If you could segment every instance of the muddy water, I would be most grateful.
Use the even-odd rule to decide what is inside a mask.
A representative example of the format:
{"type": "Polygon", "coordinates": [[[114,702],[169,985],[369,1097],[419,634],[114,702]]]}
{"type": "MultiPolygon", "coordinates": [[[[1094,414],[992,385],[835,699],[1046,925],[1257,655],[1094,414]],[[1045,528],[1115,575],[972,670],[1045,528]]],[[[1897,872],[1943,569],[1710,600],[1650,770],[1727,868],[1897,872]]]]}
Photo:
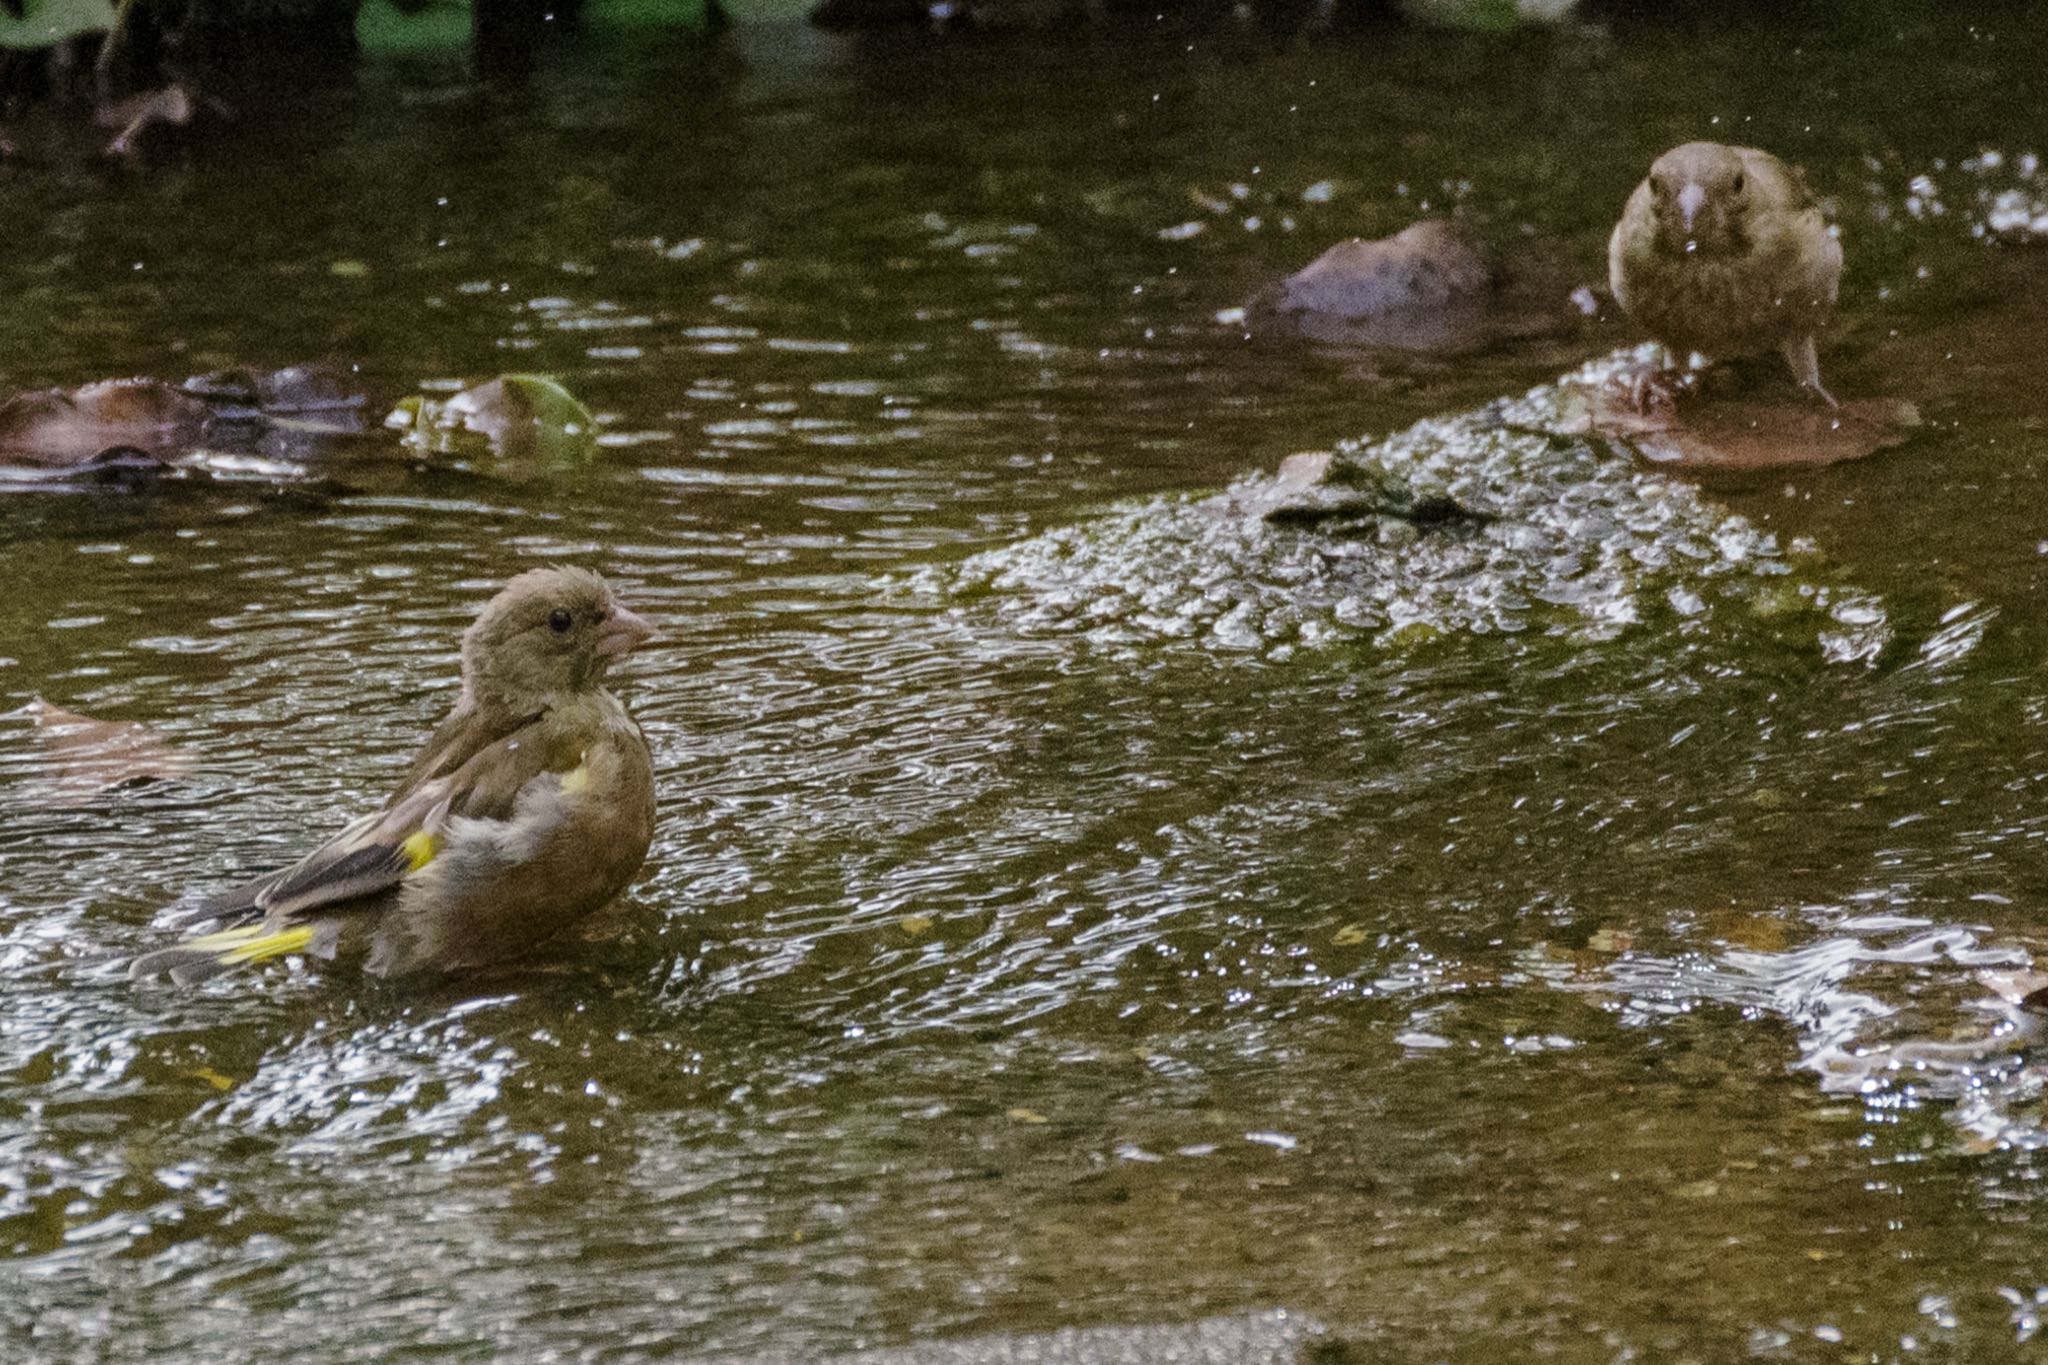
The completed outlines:
{"type": "Polygon", "coordinates": [[[192,777],[75,802],[21,710],[0,724],[0,1313],[11,1359],[802,1359],[936,1335],[1141,1322],[1281,1305],[1314,1313],[1378,1360],[1610,1359],[2008,1359],[2035,1330],[2040,1102],[2026,1022],[1986,982],[2046,952],[2048,702],[2038,338],[2048,259],[1987,235],[2001,189],[2039,202],[2039,41],[2011,24],[1937,30],[1910,16],[1861,35],[1706,29],[1671,35],[1363,38],[1277,48],[1247,33],[925,45],[743,28],[729,49],[600,38],[518,95],[468,85],[456,65],[382,60],[159,171],[0,171],[0,377],[12,388],[334,358],[380,401],[520,369],[560,375],[606,423],[599,459],[565,471],[417,461],[376,438],[132,494],[11,493],[0,512],[0,697],[146,723],[199,760],[192,777]],[[1333,241],[1449,206],[1545,267],[1596,282],[1606,226],[1653,153],[1691,135],[1740,136],[1803,163],[1840,222],[1853,273],[1827,371],[1835,391],[1917,398],[1930,430],[1873,462],[1705,488],[1586,470],[1604,503],[1471,563],[1471,593],[1504,609],[1244,639],[1219,608],[1336,572],[1313,540],[1159,533],[1201,492],[1311,450],[1522,390],[1628,337],[1612,323],[1572,354],[1508,352],[1432,365],[1245,344],[1212,316],[1333,241]],[[657,751],[663,818],[647,874],[587,937],[543,966],[424,993],[387,990],[338,968],[275,968],[187,994],[128,986],[109,962],[163,941],[151,917],[181,892],[262,867],[378,799],[450,697],[456,632],[497,581],[547,558],[597,564],[669,632],[618,679],[657,751]],[[1547,592],[1541,566],[1587,555],[1573,528],[1601,539],[1625,611],[1547,592]]]}

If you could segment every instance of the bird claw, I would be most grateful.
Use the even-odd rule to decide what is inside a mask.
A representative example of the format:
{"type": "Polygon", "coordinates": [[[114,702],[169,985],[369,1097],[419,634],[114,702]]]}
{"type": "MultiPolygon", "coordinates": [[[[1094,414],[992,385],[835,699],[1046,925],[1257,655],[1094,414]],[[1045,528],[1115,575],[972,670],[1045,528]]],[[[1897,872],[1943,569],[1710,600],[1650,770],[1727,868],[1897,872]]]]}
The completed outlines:
{"type": "Polygon", "coordinates": [[[1660,367],[1636,370],[1627,377],[1626,386],[1629,404],[1637,414],[1644,416],[1670,417],[1675,415],[1679,398],[1691,388],[1688,377],[1660,367]]]}

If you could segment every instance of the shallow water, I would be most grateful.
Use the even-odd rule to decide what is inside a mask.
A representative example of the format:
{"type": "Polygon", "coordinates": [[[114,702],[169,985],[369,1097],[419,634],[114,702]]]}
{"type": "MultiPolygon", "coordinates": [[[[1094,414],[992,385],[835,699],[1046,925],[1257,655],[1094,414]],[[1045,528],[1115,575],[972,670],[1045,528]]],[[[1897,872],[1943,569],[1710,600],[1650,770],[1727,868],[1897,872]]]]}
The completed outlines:
{"type": "Polygon", "coordinates": [[[597,39],[517,95],[469,85],[454,64],[371,62],[354,89],[312,91],[167,168],[0,171],[0,380],[13,387],[339,358],[379,401],[518,368],[559,374],[606,422],[600,459],[573,471],[420,464],[380,439],[336,445],[292,478],[266,469],[132,494],[11,493],[0,507],[0,699],[145,722],[201,759],[193,780],[60,804],[25,712],[0,722],[0,1312],[11,1359],[802,1358],[937,1335],[1190,1318],[1278,1304],[1313,1313],[1381,1360],[1546,1359],[2006,1359],[2035,1331],[2041,1102],[2026,1023],[1985,981],[2046,951],[2048,720],[2037,327],[2048,258],[1987,236],[2002,190],[2039,202],[2040,41],[2007,26],[1873,25],[1875,36],[1705,29],[1670,35],[1360,38],[1277,46],[1249,33],[921,43],[742,27],[730,46],[597,39]],[[1839,219],[1852,268],[1830,384],[1920,400],[1931,430],[1871,462],[1694,490],[1648,473],[1643,494],[1713,546],[1770,544],[1784,609],[1712,608],[1708,558],[1657,568],[1660,607],[1609,618],[1459,616],[1420,636],[1367,625],[1259,649],[1130,591],[1092,618],[1047,562],[1157,584],[1157,554],[1263,602],[1300,540],[1160,535],[1193,495],[1313,450],[1525,389],[1629,336],[1597,327],[1580,350],[1403,365],[1244,342],[1213,315],[1330,242],[1454,204],[1494,237],[1597,283],[1606,227],[1651,155],[1685,136],[1736,134],[1802,162],[1839,219]],[[649,870],[599,926],[549,965],[421,995],[324,968],[278,968],[186,994],[127,985],[110,962],[164,941],[151,916],[181,892],[263,867],[377,800],[451,696],[456,632],[516,568],[553,557],[598,565],[669,632],[617,680],[656,748],[664,804],[649,870]]]}

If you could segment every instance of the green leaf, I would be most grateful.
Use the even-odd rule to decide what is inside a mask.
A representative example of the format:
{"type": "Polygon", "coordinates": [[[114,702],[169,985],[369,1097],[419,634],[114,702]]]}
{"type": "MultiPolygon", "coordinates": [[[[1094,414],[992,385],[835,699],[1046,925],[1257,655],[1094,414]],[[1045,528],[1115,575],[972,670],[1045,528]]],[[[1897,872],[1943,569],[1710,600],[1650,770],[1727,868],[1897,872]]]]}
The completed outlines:
{"type": "Polygon", "coordinates": [[[492,453],[502,459],[560,463],[585,460],[595,451],[596,421],[588,409],[557,381],[544,375],[506,375],[473,387],[441,402],[416,396],[402,401],[386,420],[386,426],[409,430],[408,440],[424,451],[458,453],[481,437],[492,453]]]}
{"type": "Polygon", "coordinates": [[[0,10],[0,48],[28,50],[50,47],[83,34],[109,32],[115,17],[115,7],[111,0],[26,0],[23,17],[15,18],[0,10]]]}

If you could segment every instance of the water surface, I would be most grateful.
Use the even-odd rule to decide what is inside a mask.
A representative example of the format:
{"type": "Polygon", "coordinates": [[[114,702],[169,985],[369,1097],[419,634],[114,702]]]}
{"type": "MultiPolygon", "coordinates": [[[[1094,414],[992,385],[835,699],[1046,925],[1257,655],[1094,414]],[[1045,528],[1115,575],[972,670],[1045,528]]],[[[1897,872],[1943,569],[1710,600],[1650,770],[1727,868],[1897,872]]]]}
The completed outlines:
{"type": "Polygon", "coordinates": [[[10,388],[334,358],[380,400],[520,369],[560,375],[605,421],[601,458],[566,472],[420,463],[378,439],[337,446],[295,476],[189,480],[146,495],[12,494],[0,508],[0,697],[149,723],[202,760],[194,781],[57,804],[24,715],[0,721],[0,1313],[13,1359],[799,1359],[936,1335],[1161,1320],[1282,1304],[1316,1314],[1384,1360],[1544,1359],[2005,1359],[2035,1330],[2040,1079],[1983,973],[2032,963],[2048,872],[2038,331],[2048,260],[1985,229],[1998,190],[2039,195],[2019,156],[2045,144],[2039,45],[2014,12],[1979,30],[1910,17],[1854,35],[1752,29],[1272,41],[1251,31],[927,43],[742,27],[730,44],[597,38],[518,92],[470,85],[458,65],[384,60],[160,168],[1,170],[0,377],[10,388]],[[1176,496],[1548,379],[1567,358],[1511,352],[1431,365],[1248,345],[1213,315],[1335,240],[1452,207],[1512,248],[1597,283],[1607,226],[1656,151],[1701,134],[1756,142],[1804,164],[1840,223],[1851,267],[1830,385],[1920,400],[1931,431],[1871,462],[1708,489],[1707,503],[1800,555],[1799,581],[1876,602],[1883,645],[1847,655],[1760,615],[1335,641],[1276,654],[1193,631],[1051,627],[1026,587],[935,592],[976,555],[1021,553],[1125,500],[1176,496]],[[262,868],[378,800],[452,695],[456,634],[499,581],[549,558],[595,564],[669,632],[617,678],[656,749],[663,814],[647,873],[584,941],[531,971],[409,994],[322,967],[255,972],[191,994],[129,986],[107,963],[163,942],[151,916],[182,892],[262,868]]]}

